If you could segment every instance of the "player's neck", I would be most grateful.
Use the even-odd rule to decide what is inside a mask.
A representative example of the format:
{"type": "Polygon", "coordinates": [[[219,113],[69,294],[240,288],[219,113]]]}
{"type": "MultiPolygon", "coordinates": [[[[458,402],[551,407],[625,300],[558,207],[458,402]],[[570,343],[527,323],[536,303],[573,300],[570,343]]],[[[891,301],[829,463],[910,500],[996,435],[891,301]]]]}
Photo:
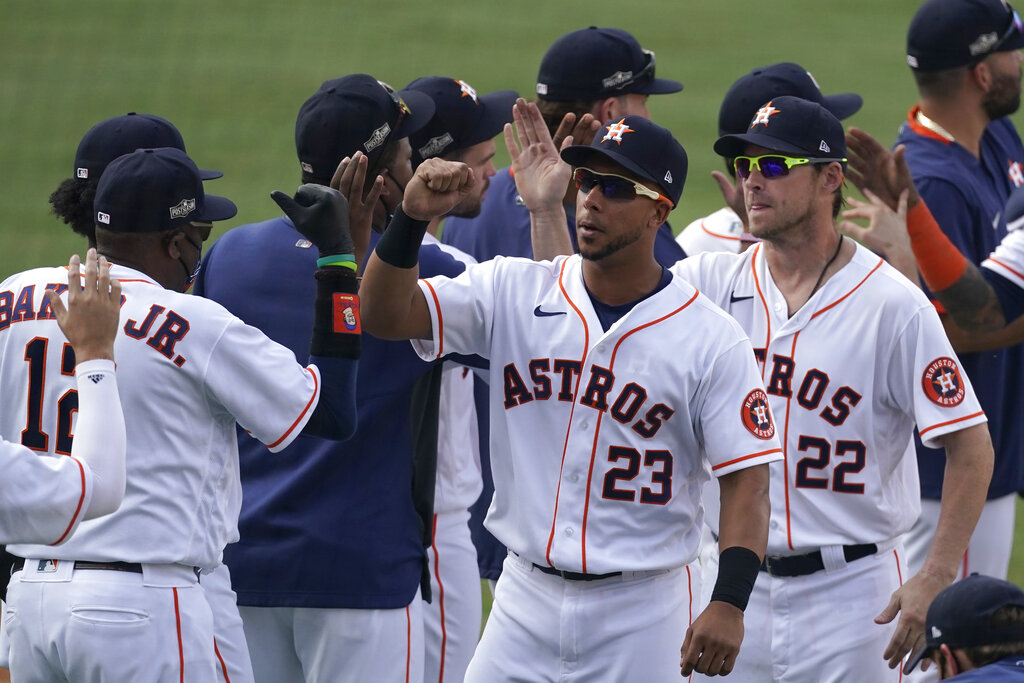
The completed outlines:
{"type": "Polygon", "coordinates": [[[980,153],[980,140],[986,127],[991,122],[980,104],[970,97],[939,99],[921,98],[917,123],[945,138],[949,137],[977,157],[980,153]]]}
{"type": "Polygon", "coordinates": [[[793,315],[837,272],[851,259],[856,247],[850,242],[844,240],[832,221],[826,226],[822,226],[806,234],[806,239],[800,241],[792,240],[783,241],[767,240],[761,243],[772,279],[787,301],[789,316],[793,315]]]}
{"type": "Polygon", "coordinates": [[[620,259],[608,257],[599,261],[591,261],[584,259],[582,268],[584,281],[591,294],[604,304],[615,306],[635,301],[651,293],[661,280],[663,268],[654,258],[652,253],[649,260],[639,267],[636,259],[620,259]]]}

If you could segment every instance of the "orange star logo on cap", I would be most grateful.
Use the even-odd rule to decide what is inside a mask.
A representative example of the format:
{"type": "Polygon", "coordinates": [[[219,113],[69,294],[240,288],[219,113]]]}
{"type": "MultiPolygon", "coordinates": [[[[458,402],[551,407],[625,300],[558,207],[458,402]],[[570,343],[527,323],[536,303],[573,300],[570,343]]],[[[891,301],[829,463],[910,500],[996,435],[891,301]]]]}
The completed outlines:
{"type": "Polygon", "coordinates": [[[474,102],[478,104],[478,100],[476,90],[467,83],[461,80],[456,79],[456,83],[458,83],[460,87],[462,93],[461,97],[471,97],[474,102]]]}
{"type": "Polygon", "coordinates": [[[751,124],[751,128],[759,124],[768,125],[770,116],[777,114],[781,111],[772,106],[772,101],[769,101],[766,105],[762,106],[757,112],[751,124]]]}
{"type": "Polygon", "coordinates": [[[636,132],[624,123],[624,117],[620,121],[604,127],[608,131],[601,141],[612,140],[621,145],[622,136],[627,133],[636,132]]]}

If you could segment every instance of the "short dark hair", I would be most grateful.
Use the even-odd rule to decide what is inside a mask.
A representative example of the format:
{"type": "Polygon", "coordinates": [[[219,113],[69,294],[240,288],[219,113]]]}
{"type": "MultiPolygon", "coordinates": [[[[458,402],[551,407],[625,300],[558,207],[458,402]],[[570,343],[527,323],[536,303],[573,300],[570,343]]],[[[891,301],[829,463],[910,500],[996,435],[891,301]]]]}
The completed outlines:
{"type": "MultiPolygon", "coordinates": [[[[845,179],[833,193],[833,198],[832,215],[833,219],[837,219],[842,209],[847,205],[843,190],[845,183],[845,179]]],[[[813,164],[812,166],[815,170],[817,174],[821,174],[828,164],[813,164]]]]}
{"type": "MultiPolygon", "coordinates": [[[[960,648],[975,667],[980,667],[1011,655],[1024,654],[1024,641],[1007,642],[960,648]]],[[[1005,605],[994,612],[990,618],[990,628],[995,629],[1024,624],[1024,608],[1014,605],[1005,605]]]]}
{"type": "Polygon", "coordinates": [[[52,213],[69,225],[74,232],[87,238],[90,246],[94,246],[96,241],[95,230],[95,220],[93,214],[93,203],[99,182],[98,178],[66,178],[49,197],[52,213]]]}
{"type": "Polygon", "coordinates": [[[947,99],[957,94],[969,69],[974,67],[963,66],[950,69],[935,71],[912,71],[920,95],[928,98],[947,99]]]}
{"type": "MultiPolygon", "coordinates": [[[[562,120],[567,113],[574,113],[579,117],[592,111],[597,104],[607,98],[587,100],[553,101],[537,98],[535,102],[549,130],[550,134],[554,134],[562,120]]],[[[613,96],[621,102],[626,98],[628,94],[613,96]]]]}

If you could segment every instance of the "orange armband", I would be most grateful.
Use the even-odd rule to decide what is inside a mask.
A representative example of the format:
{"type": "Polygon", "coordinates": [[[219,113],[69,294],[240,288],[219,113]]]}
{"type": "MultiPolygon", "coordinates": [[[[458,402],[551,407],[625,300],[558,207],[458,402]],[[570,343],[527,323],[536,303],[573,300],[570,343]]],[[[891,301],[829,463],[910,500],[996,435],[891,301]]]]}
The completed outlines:
{"type": "Polygon", "coordinates": [[[959,280],[970,265],[965,257],[941,230],[924,201],[922,199],[907,213],[907,228],[918,267],[925,282],[932,291],[941,291],[951,286],[959,280]]]}

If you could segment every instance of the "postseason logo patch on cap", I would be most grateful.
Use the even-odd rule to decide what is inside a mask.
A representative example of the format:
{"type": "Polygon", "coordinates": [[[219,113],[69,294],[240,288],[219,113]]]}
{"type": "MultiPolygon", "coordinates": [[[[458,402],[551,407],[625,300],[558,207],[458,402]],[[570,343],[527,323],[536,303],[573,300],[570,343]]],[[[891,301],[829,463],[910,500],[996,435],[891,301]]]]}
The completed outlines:
{"type": "Polygon", "coordinates": [[[364,148],[367,153],[384,143],[391,131],[390,125],[388,123],[384,123],[383,125],[376,129],[368,140],[364,144],[364,148]]]}
{"type": "Polygon", "coordinates": [[[190,199],[184,199],[176,205],[169,208],[170,215],[171,219],[187,217],[190,213],[194,211],[196,207],[196,200],[192,198],[190,199]]]}
{"type": "Polygon", "coordinates": [[[444,134],[430,139],[427,144],[421,147],[417,150],[420,156],[424,159],[439,155],[445,149],[454,142],[453,138],[450,133],[445,132],[444,134]]]}

